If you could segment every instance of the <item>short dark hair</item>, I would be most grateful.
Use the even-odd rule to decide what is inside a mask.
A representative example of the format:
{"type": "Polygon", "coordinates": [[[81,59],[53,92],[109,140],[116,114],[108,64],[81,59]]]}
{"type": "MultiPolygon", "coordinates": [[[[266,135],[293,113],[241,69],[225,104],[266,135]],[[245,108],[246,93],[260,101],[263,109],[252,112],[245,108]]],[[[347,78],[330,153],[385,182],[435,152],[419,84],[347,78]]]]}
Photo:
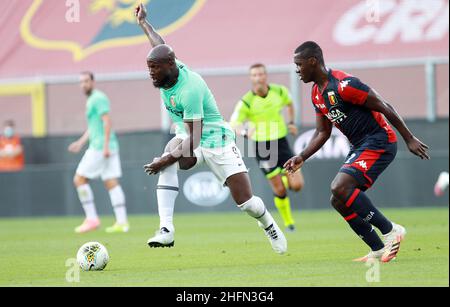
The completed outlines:
{"type": "Polygon", "coordinates": [[[88,75],[93,82],[95,80],[94,75],[94,73],[90,71],[85,71],[81,72],[81,75],[88,75]]]}
{"type": "Polygon", "coordinates": [[[254,63],[256,64],[252,64],[249,69],[250,70],[254,69],[255,68],[264,68],[266,71],[266,66],[264,64],[260,63],[254,63]]]}
{"type": "Polygon", "coordinates": [[[313,57],[317,59],[320,63],[324,64],[324,60],[323,53],[321,48],[316,42],[312,41],[306,41],[296,48],[295,53],[296,54],[302,53],[302,57],[307,58],[313,57]]]}

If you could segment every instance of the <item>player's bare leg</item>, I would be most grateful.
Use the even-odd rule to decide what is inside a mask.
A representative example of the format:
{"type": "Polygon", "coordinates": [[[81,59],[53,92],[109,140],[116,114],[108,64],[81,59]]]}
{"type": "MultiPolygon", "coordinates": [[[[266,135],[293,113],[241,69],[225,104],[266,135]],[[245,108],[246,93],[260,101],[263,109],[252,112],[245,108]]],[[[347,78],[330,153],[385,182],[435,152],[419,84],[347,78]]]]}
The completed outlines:
{"type": "Polygon", "coordinates": [[[115,224],[112,226],[107,228],[106,232],[110,233],[127,232],[129,231],[129,225],[127,216],[125,195],[121,186],[118,179],[110,179],[104,181],[104,185],[108,192],[110,196],[111,203],[113,208],[116,220],[115,224]]]}
{"type": "Polygon", "coordinates": [[[371,254],[358,260],[364,261],[371,260],[368,258],[376,258],[382,261],[387,262],[395,258],[399,250],[400,244],[406,233],[404,228],[391,222],[372,204],[370,200],[363,191],[359,189],[359,184],[355,178],[348,174],[344,173],[339,173],[333,181],[331,186],[332,194],[331,202],[334,208],[343,216],[350,226],[364,241],[371,249],[371,254]],[[383,235],[383,242],[379,237],[374,230],[372,226],[377,227],[383,235]]]}
{"type": "Polygon", "coordinates": [[[303,189],[304,185],[304,178],[301,170],[299,170],[299,171],[292,174],[286,174],[286,179],[287,177],[289,189],[295,192],[299,192],[303,189]]]}
{"type": "Polygon", "coordinates": [[[265,232],[268,237],[274,251],[280,254],[287,252],[287,242],[285,236],[272,217],[270,213],[266,208],[261,198],[253,195],[250,181],[248,173],[238,173],[227,178],[226,183],[230,190],[232,197],[240,209],[245,212],[258,221],[258,225],[265,230],[265,232]]]}
{"type": "Polygon", "coordinates": [[[94,200],[94,196],[91,188],[89,184],[89,180],[81,175],[75,174],[73,181],[74,185],[77,191],[78,196],[84,210],[86,217],[83,223],[79,226],[75,228],[75,233],[83,233],[95,230],[100,226],[100,221],[97,214],[95,205],[94,200]]]}
{"type": "MultiPolygon", "coordinates": [[[[188,170],[197,164],[197,158],[193,157],[183,157],[176,163],[160,171],[157,189],[158,210],[160,218],[160,228],[153,237],[148,240],[148,245],[153,248],[164,247],[174,247],[174,237],[175,229],[173,220],[175,201],[178,195],[179,191],[178,174],[177,176],[178,169],[188,170]]],[[[164,154],[167,154],[179,145],[183,140],[180,138],[174,138],[165,147],[164,154]]]]}

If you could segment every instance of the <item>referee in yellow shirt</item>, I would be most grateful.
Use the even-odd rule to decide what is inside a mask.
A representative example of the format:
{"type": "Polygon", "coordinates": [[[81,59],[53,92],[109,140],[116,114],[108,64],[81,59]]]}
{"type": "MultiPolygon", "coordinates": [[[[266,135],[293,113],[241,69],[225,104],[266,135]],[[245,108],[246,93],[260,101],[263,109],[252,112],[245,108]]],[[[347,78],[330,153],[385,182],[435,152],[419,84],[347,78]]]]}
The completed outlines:
{"type": "Polygon", "coordinates": [[[252,84],[252,90],[246,93],[237,104],[230,121],[237,134],[251,139],[256,142],[256,157],[260,167],[271,185],[274,195],[274,203],[283,219],[286,229],[290,231],[295,231],[295,222],[292,216],[290,200],[287,194],[287,188],[299,192],[303,188],[304,180],[302,173],[298,172],[289,176],[283,171],[283,166],[293,154],[286,137],[290,133],[295,136],[298,132],[294,123],[295,111],[288,89],[280,85],[268,83],[268,77],[265,65],[259,63],[251,66],[249,71],[252,84]],[[288,124],[286,124],[285,119],[282,113],[284,108],[288,108],[288,124]]]}

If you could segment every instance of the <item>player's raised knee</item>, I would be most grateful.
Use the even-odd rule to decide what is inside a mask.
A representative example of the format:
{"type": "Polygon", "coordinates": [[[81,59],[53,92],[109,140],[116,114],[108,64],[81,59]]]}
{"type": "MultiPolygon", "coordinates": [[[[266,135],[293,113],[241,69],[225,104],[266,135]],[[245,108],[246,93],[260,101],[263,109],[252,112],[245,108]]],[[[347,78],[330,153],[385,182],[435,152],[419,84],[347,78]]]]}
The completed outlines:
{"type": "Polygon", "coordinates": [[[345,199],[347,195],[347,191],[348,189],[344,184],[337,182],[333,182],[331,185],[331,191],[333,196],[339,199],[345,199]]]}

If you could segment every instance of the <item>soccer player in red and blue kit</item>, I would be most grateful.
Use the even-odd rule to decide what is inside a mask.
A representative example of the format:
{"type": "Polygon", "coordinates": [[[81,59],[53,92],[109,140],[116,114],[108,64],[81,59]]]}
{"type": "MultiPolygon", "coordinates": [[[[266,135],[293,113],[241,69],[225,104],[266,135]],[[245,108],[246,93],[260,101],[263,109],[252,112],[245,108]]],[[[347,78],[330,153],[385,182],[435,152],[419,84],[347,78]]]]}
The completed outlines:
{"type": "Polygon", "coordinates": [[[396,128],[403,138],[411,152],[422,159],[429,159],[427,151],[428,147],[413,135],[393,107],[388,103],[376,92],[358,79],[341,71],[329,69],[325,66],[322,50],[317,43],[309,41],[302,44],[295,50],[294,61],[297,67],[297,72],[304,83],[315,82],[312,91],[312,101],[317,114],[316,121],[316,131],[311,141],[304,151],[289,160],[284,166],[289,173],[295,172],[302,167],[305,161],[321,148],[329,138],[333,125],[340,129],[352,144],[350,153],[331,185],[331,204],[344,218],[356,234],[371,248],[371,252],[366,256],[354,260],[363,262],[377,260],[388,262],[396,257],[406,232],[405,228],[390,221],[375,207],[364,192],[371,187],[378,177],[394,159],[397,151],[397,135],[388,123],[386,119],[396,128]],[[374,230],[373,226],[379,229],[383,236],[383,241],[374,230]]]}

